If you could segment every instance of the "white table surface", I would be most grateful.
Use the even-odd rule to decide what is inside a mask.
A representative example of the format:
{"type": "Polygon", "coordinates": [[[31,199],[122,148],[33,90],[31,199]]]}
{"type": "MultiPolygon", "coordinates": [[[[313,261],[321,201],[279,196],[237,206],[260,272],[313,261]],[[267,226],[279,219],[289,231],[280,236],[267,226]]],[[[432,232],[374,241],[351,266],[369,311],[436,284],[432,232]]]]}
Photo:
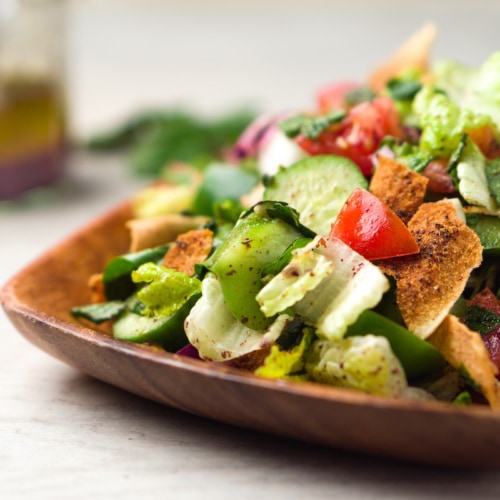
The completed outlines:
{"type": "MultiPolygon", "coordinates": [[[[0,499],[105,499],[109,498],[256,499],[335,498],[344,499],[467,498],[500,499],[500,471],[463,471],[428,468],[312,446],[226,426],[189,415],[128,394],[82,374],[43,353],[23,340],[0,310],[0,499]]],[[[339,4],[310,0],[307,5],[291,2],[254,3],[252,7],[218,1],[211,10],[208,3],[192,2],[122,2],[119,11],[111,0],[73,2],[70,54],[72,123],[76,134],[81,136],[144,104],[188,102],[205,113],[228,107],[240,101],[254,99],[265,107],[276,109],[307,101],[318,84],[344,76],[358,77],[425,20],[436,20],[442,29],[436,48],[437,55],[461,58],[466,62],[478,65],[489,53],[500,48],[500,9],[495,2],[475,2],[475,9],[456,2],[454,10],[443,5],[433,10],[424,2],[407,8],[393,2],[339,4]],[[336,41],[329,50],[324,47],[327,38],[336,41]]],[[[121,158],[76,154],[69,163],[65,179],[47,193],[13,204],[0,204],[0,284],[4,282],[23,266],[86,222],[135,191],[145,181],[129,176],[121,158]]]]}

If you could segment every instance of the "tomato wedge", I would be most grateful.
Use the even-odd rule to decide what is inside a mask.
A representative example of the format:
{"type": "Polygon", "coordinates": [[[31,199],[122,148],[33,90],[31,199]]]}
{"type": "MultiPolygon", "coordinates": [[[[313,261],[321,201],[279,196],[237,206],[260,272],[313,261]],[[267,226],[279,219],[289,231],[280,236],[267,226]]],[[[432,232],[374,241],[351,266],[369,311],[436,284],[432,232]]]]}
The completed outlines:
{"type": "Polygon", "coordinates": [[[405,134],[394,103],[389,97],[381,96],[370,101],[359,104],[350,109],[346,117],[339,123],[335,123],[321,133],[319,137],[314,139],[300,136],[297,139],[299,146],[311,155],[332,154],[349,158],[359,166],[365,176],[371,176],[373,169],[372,155],[378,149],[383,138],[389,136],[404,139],[405,134]]]}
{"type": "Polygon", "coordinates": [[[363,189],[358,188],[353,191],[345,203],[332,225],[329,236],[338,238],[367,259],[372,261],[414,254],[420,252],[416,241],[400,218],[384,203],[371,193],[363,189]]]}
{"type": "Polygon", "coordinates": [[[317,94],[317,103],[319,108],[322,113],[327,113],[332,110],[337,109],[347,109],[347,104],[345,98],[348,93],[360,87],[360,83],[349,81],[337,83],[323,87],[317,94]]]}

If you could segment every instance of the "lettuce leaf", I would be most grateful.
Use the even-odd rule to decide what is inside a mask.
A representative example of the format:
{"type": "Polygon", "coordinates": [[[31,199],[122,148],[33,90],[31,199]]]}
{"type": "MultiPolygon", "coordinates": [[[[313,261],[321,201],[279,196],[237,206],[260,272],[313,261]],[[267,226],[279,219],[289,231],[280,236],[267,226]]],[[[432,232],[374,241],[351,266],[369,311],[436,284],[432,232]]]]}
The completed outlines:
{"type": "Polygon", "coordinates": [[[311,329],[306,328],[299,343],[288,350],[283,350],[276,344],[272,346],[269,354],[265,359],[263,365],[258,368],[255,372],[256,375],[272,379],[294,378],[293,375],[303,371],[305,362],[304,357],[314,338],[314,334],[311,329]]]}
{"type": "Polygon", "coordinates": [[[202,359],[213,361],[226,361],[270,345],[277,339],[287,323],[291,318],[286,315],[281,315],[264,331],[257,331],[247,327],[232,315],[225,302],[220,284],[216,276],[212,273],[207,273],[202,283],[202,295],[191,310],[185,322],[185,328],[186,334],[191,344],[196,347],[202,359]]]}
{"type": "Polygon", "coordinates": [[[305,368],[310,377],[315,381],[332,385],[352,388],[374,394],[389,396],[402,396],[406,391],[408,387],[405,373],[399,361],[392,351],[386,338],[369,334],[365,336],[354,336],[337,341],[321,340],[315,341],[312,345],[306,360],[305,368]]]}
{"type": "Polygon", "coordinates": [[[348,326],[354,322],[363,311],[377,305],[389,287],[389,281],[379,269],[340,240],[334,238],[328,239],[318,236],[303,248],[294,251],[291,261],[283,270],[264,286],[256,297],[263,311],[267,315],[282,311],[289,307],[309,324],[315,328],[319,337],[334,340],[341,339],[346,331],[348,326]]]}
{"type": "Polygon", "coordinates": [[[293,305],[304,297],[309,291],[314,289],[323,279],[333,272],[334,268],[333,262],[319,254],[315,250],[315,244],[311,245],[309,243],[306,247],[292,251],[292,260],[266,285],[259,292],[256,297],[261,309],[268,318],[280,312],[293,305]]]}
{"type": "Polygon", "coordinates": [[[490,127],[498,137],[500,125],[500,51],[491,55],[479,69],[471,68],[452,61],[441,61],[435,64],[432,69],[433,83],[424,85],[422,89],[416,96],[413,103],[413,109],[419,121],[422,131],[420,143],[421,147],[436,154],[445,157],[449,156],[458,145],[462,133],[484,127],[490,127]]]}
{"type": "Polygon", "coordinates": [[[446,94],[438,90],[433,84],[426,84],[415,98],[413,104],[414,111],[418,119],[422,132],[420,139],[420,147],[438,157],[449,157],[459,146],[462,134],[469,130],[475,130],[487,126],[493,127],[496,131],[496,126],[490,115],[472,110],[456,103],[446,94]]]}
{"type": "Polygon", "coordinates": [[[141,313],[147,316],[153,316],[158,315],[169,316],[181,308],[192,296],[200,293],[201,289],[201,283],[199,279],[192,278],[181,272],[150,262],[140,266],[138,269],[132,272],[132,280],[136,283],[148,283],[144,287],[139,290],[137,294],[138,299],[146,306],[141,313]]]}
{"type": "Polygon", "coordinates": [[[478,114],[490,116],[495,124],[500,128],[500,50],[490,56],[478,70],[452,61],[442,61],[434,65],[433,70],[436,86],[444,90],[455,103],[478,114]]]}
{"type": "Polygon", "coordinates": [[[293,311],[303,317],[306,321],[317,329],[317,336],[331,340],[338,340],[342,338],[350,324],[354,323],[361,313],[367,309],[375,307],[380,301],[383,295],[389,288],[389,282],[380,269],[353,250],[339,239],[334,238],[328,239],[317,237],[312,244],[316,245],[316,251],[334,263],[334,270],[301,300],[293,306],[293,311]]]}
{"type": "Polygon", "coordinates": [[[490,190],[488,182],[486,167],[486,159],[480,150],[470,138],[466,137],[464,146],[460,154],[456,167],[455,174],[458,180],[458,189],[461,195],[468,204],[482,207],[489,213],[494,214],[498,212],[499,208],[490,190]]]}

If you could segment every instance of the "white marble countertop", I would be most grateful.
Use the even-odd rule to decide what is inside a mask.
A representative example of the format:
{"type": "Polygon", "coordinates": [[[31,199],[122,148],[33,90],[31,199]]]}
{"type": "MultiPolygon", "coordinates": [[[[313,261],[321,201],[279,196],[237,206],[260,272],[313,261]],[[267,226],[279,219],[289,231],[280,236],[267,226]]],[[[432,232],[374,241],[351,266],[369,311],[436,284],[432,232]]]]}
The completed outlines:
{"type": "MultiPolygon", "coordinates": [[[[463,471],[428,468],[313,446],[234,428],[186,414],[137,397],[83,375],[26,343],[0,310],[0,499],[133,499],[140,498],[219,499],[277,499],[330,498],[349,499],[478,498],[500,498],[500,471],[463,471]]],[[[299,4],[289,11],[274,5],[266,9],[261,2],[245,8],[218,1],[216,10],[210,10],[207,3],[189,1],[176,9],[173,2],[141,2],[154,5],[136,17],[139,2],[127,1],[119,13],[113,0],[74,2],[72,53],[72,118],[75,129],[82,135],[151,100],[165,103],[185,101],[209,111],[255,96],[262,105],[277,108],[309,99],[317,83],[359,71],[357,58],[365,68],[425,20],[434,20],[442,26],[437,54],[462,57],[467,62],[479,64],[489,53],[500,48],[500,8],[493,2],[475,2],[483,11],[457,5],[453,10],[444,2],[433,10],[422,1],[422,9],[395,7],[392,2],[376,2],[378,9],[354,2],[352,7],[342,3],[336,12],[331,3],[311,0],[309,10],[299,4]],[[245,54],[240,73],[222,72],[221,68],[233,65],[241,54],[245,54]],[[248,37],[258,31],[259,49],[270,44],[270,52],[252,50],[248,37]],[[159,68],[155,58],[167,54],[172,63],[169,73],[159,68]],[[327,37],[342,41],[342,52],[323,47],[327,37]],[[208,62],[202,55],[223,46],[228,48],[208,62]],[[227,47],[223,28],[229,26],[227,34],[243,36],[227,47]],[[149,43],[153,51],[144,58],[139,54],[149,43]],[[120,60],[119,45],[131,51],[120,60]],[[141,75],[129,69],[141,61],[141,75]],[[181,43],[185,45],[176,51],[168,44],[181,43]],[[157,17],[165,9],[164,23],[157,17]],[[188,31],[178,24],[184,18],[188,31]],[[99,36],[104,48],[98,51],[99,36]]],[[[15,272],[77,228],[130,194],[145,182],[129,176],[120,158],[77,155],[72,158],[63,182],[35,200],[0,206],[0,226],[3,234],[0,249],[0,284],[6,282],[15,272]]]]}

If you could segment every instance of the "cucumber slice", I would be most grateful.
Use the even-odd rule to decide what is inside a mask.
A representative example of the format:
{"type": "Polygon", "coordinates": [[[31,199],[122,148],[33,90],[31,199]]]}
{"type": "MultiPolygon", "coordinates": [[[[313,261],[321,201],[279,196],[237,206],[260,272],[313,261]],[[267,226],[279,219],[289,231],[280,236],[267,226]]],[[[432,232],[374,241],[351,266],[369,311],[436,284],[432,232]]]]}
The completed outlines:
{"type": "Polygon", "coordinates": [[[140,315],[127,309],[113,325],[113,336],[118,339],[136,343],[151,343],[159,345],[169,351],[176,351],[186,345],[188,341],[184,331],[184,321],[195,302],[200,298],[199,294],[190,298],[180,309],[170,316],[156,316],[152,317],[140,315]]]}
{"type": "Polygon", "coordinates": [[[267,318],[261,310],[255,297],[262,287],[261,277],[264,268],[279,257],[296,239],[303,236],[296,228],[280,219],[270,219],[253,212],[241,219],[214,253],[207,268],[218,277],[227,306],[233,316],[249,328],[259,331],[263,331],[273,322],[275,318],[267,318]]]}
{"type": "Polygon", "coordinates": [[[319,234],[324,235],[329,233],[331,224],[334,220],[350,194],[356,188],[368,189],[368,182],[357,165],[347,158],[331,155],[319,155],[302,160],[286,168],[280,169],[267,185],[263,199],[286,202],[298,211],[300,215],[300,222],[319,234]]]}

